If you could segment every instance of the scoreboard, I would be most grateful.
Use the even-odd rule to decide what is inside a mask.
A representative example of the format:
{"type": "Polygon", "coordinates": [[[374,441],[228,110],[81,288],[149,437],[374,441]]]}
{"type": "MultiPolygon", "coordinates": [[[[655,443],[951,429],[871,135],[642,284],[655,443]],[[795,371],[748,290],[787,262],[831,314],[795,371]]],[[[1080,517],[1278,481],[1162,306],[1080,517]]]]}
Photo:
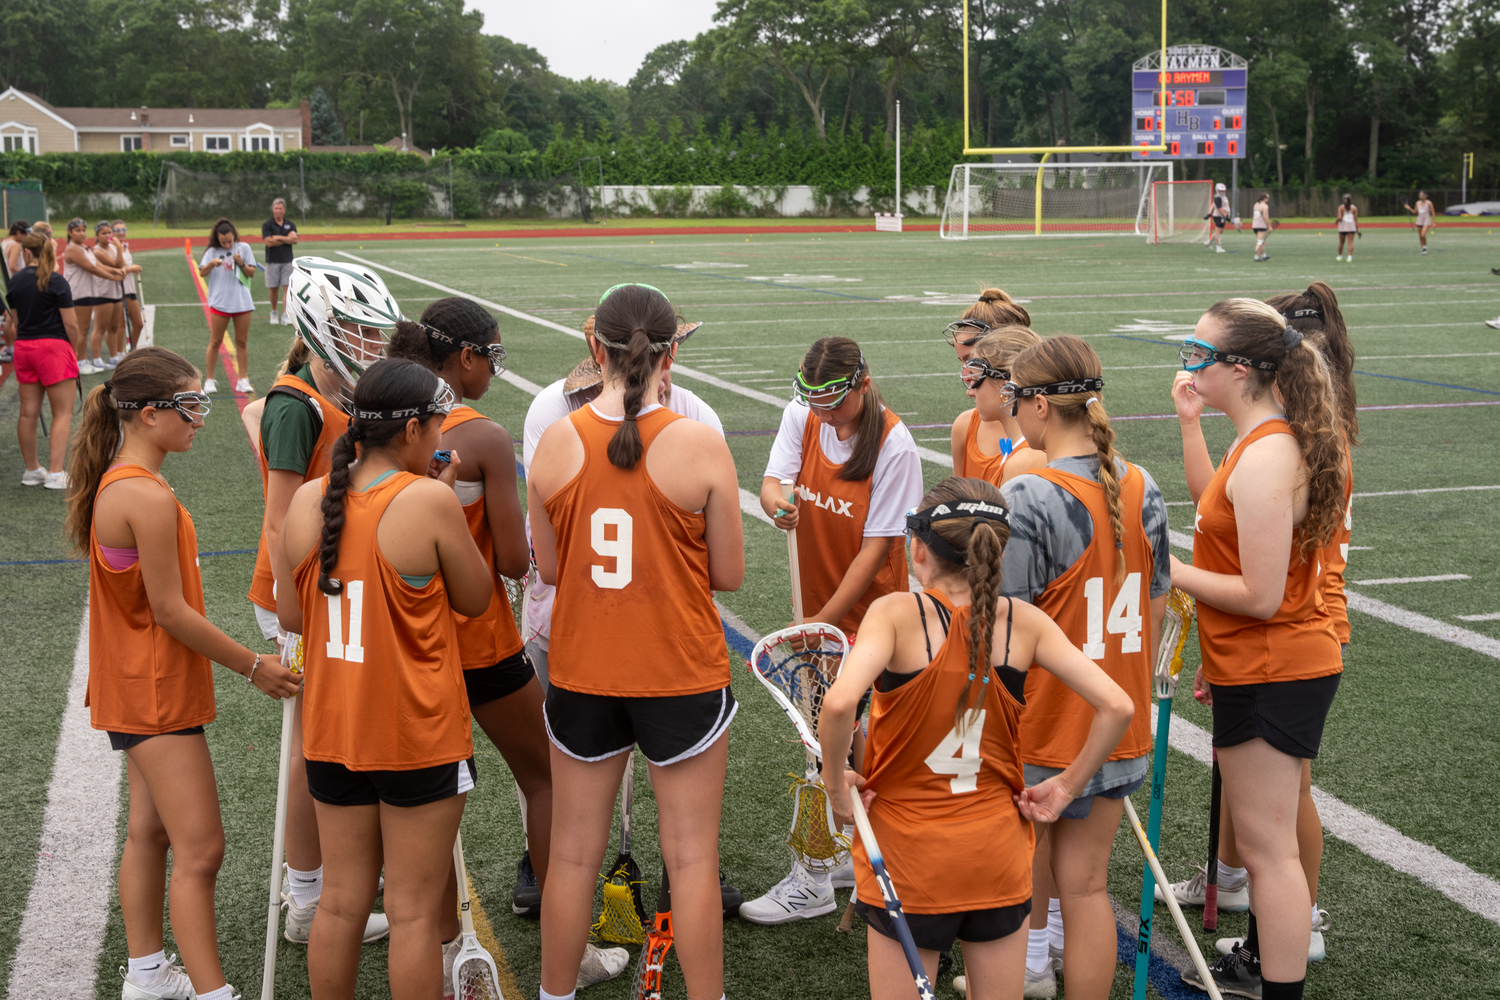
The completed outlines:
{"type": "Polygon", "coordinates": [[[1142,146],[1166,144],[1166,152],[1144,151],[1133,153],[1132,160],[1177,159],[1237,159],[1245,157],[1248,68],[1240,57],[1206,46],[1168,48],[1165,69],[1157,52],[1138,62],[1133,71],[1131,145],[1142,146]]]}

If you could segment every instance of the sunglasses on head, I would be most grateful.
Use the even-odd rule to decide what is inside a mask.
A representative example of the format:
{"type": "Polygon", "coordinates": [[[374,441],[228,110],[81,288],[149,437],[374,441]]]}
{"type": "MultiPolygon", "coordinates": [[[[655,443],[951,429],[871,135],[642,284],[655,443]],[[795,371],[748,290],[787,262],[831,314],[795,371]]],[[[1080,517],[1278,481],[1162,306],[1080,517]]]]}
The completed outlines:
{"type": "Polygon", "coordinates": [[[962,319],[951,324],[943,330],[943,338],[950,347],[971,347],[993,328],[977,319],[962,319]]]}
{"type": "Polygon", "coordinates": [[[987,379],[993,379],[1002,383],[1008,382],[1011,376],[1009,371],[992,367],[984,358],[972,357],[961,366],[960,379],[966,389],[977,389],[987,379]]]}
{"type": "Polygon", "coordinates": [[[1194,372],[1202,370],[1218,362],[1241,365],[1262,370],[1277,371],[1278,363],[1271,360],[1253,358],[1220,351],[1210,344],[1190,337],[1185,340],[1180,350],[1180,356],[1185,371],[1194,372]]]}
{"type": "Polygon", "coordinates": [[[116,400],[116,406],[120,409],[132,410],[157,409],[173,409],[188,423],[205,419],[212,409],[212,399],[208,394],[198,391],[176,392],[170,399],[158,400],[130,401],[116,400]]]}
{"type": "Polygon", "coordinates": [[[1001,388],[1001,404],[1010,407],[1010,416],[1017,417],[1020,399],[1041,395],[1066,395],[1102,391],[1105,381],[1100,377],[1089,377],[1033,386],[1020,386],[1012,381],[1007,381],[1001,388]]]}

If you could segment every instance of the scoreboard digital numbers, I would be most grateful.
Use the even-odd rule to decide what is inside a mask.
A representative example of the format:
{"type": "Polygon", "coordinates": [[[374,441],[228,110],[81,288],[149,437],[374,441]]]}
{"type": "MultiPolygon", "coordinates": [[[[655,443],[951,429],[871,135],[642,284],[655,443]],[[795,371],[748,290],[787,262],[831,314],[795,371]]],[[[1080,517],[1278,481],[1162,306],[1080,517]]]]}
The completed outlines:
{"type": "Polygon", "coordinates": [[[1242,57],[1212,46],[1195,45],[1168,47],[1164,66],[1159,50],[1137,61],[1133,68],[1131,144],[1141,147],[1166,144],[1166,152],[1143,150],[1132,154],[1132,160],[1174,159],[1236,159],[1245,157],[1248,65],[1242,57]]]}

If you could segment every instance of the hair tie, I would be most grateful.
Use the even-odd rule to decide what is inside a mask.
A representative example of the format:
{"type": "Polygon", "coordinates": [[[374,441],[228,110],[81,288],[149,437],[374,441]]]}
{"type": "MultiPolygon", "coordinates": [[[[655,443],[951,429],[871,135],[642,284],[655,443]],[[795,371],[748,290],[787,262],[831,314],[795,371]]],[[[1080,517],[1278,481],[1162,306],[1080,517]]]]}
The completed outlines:
{"type": "Polygon", "coordinates": [[[1290,326],[1286,326],[1283,336],[1282,342],[1285,349],[1290,350],[1294,348],[1303,341],[1303,334],[1290,326]]]}
{"type": "Polygon", "coordinates": [[[1086,399],[1085,405],[1085,409],[1091,405],[1099,402],[1098,398],[1091,396],[1086,399]]]}
{"type": "Polygon", "coordinates": [[[106,395],[112,395],[112,381],[106,380],[102,385],[103,390],[106,395]]]}
{"type": "Polygon", "coordinates": [[[359,426],[351,423],[347,432],[351,442],[360,442],[364,437],[363,429],[359,426]]]}
{"type": "Polygon", "coordinates": [[[636,422],[637,420],[638,414],[627,413],[623,419],[628,422],[636,422]]]}

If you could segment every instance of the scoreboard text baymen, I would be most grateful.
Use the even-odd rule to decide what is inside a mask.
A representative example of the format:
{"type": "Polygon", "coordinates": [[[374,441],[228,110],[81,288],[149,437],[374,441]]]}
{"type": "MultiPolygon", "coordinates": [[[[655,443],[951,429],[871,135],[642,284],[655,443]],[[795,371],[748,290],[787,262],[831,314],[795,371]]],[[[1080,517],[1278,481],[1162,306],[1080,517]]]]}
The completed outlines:
{"type": "Polygon", "coordinates": [[[1241,158],[1245,155],[1247,66],[1242,58],[1209,46],[1182,46],[1169,48],[1164,69],[1157,53],[1138,61],[1133,71],[1132,144],[1139,146],[1166,144],[1167,152],[1142,151],[1132,154],[1132,160],[1171,159],[1210,159],[1241,158]]]}

